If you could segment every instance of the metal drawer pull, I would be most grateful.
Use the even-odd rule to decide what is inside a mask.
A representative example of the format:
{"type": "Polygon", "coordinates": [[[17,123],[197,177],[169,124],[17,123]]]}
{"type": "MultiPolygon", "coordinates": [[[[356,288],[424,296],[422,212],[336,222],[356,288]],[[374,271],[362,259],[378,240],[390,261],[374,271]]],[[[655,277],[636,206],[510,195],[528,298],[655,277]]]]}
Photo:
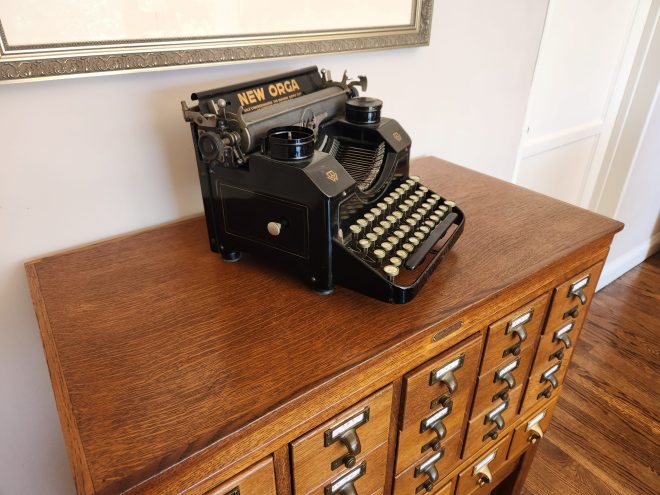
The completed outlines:
{"type": "Polygon", "coordinates": [[[524,342],[527,338],[527,333],[523,325],[527,323],[532,319],[533,313],[533,309],[532,309],[508,322],[505,332],[506,335],[514,335],[518,337],[520,342],[524,342]]]}
{"type": "Polygon", "coordinates": [[[519,367],[520,363],[520,359],[519,358],[514,361],[510,363],[496,372],[494,376],[494,383],[497,383],[499,381],[503,381],[507,383],[508,389],[512,389],[516,386],[516,381],[512,374],[513,371],[519,367]]]}
{"type": "Polygon", "coordinates": [[[501,415],[508,407],[509,401],[507,400],[497,407],[485,415],[484,424],[494,423],[500,431],[505,428],[505,421],[501,415]]]}
{"type": "Polygon", "coordinates": [[[562,327],[558,330],[554,332],[553,337],[553,342],[562,341],[566,349],[569,349],[572,345],[570,337],[568,334],[573,330],[574,325],[574,321],[572,321],[562,327]]]}
{"type": "Polygon", "coordinates": [[[549,356],[548,361],[553,361],[551,360],[556,359],[560,361],[563,360],[564,356],[564,350],[563,348],[559,348],[549,356]]]}
{"type": "Polygon", "coordinates": [[[425,474],[428,478],[416,488],[416,493],[423,491],[430,492],[433,488],[434,484],[439,480],[440,476],[435,464],[439,460],[444,456],[444,450],[441,450],[432,456],[422,464],[416,467],[414,473],[414,478],[425,474]]]}
{"type": "Polygon", "coordinates": [[[457,381],[455,377],[454,372],[463,366],[464,362],[464,356],[463,354],[437,370],[431,372],[430,379],[430,385],[433,385],[439,382],[444,383],[450,393],[454,393],[457,388],[457,381]]]}
{"type": "Polygon", "coordinates": [[[579,314],[579,310],[578,306],[574,306],[574,307],[570,309],[564,313],[562,318],[565,319],[570,318],[577,318],[579,314]]]}
{"type": "Polygon", "coordinates": [[[370,410],[367,406],[364,410],[348,419],[339,425],[329,430],[324,433],[324,446],[327,447],[339,441],[344,444],[347,450],[347,454],[331,462],[331,469],[333,470],[343,464],[348,468],[354,467],[356,461],[355,456],[361,452],[361,443],[356,429],[369,421],[370,410]]]}
{"type": "Polygon", "coordinates": [[[339,479],[324,488],[324,495],[358,495],[354,484],[356,480],[365,475],[367,471],[367,465],[365,460],[359,466],[349,471],[339,479]]]}
{"type": "Polygon", "coordinates": [[[484,459],[474,466],[473,471],[473,477],[476,477],[476,481],[479,486],[482,487],[487,484],[492,482],[492,475],[490,470],[489,465],[495,458],[497,453],[497,449],[484,458],[484,459]]]}
{"type": "Polygon", "coordinates": [[[569,291],[568,297],[575,296],[573,297],[578,297],[582,305],[585,305],[587,301],[586,295],[584,293],[584,289],[588,284],[590,280],[590,274],[574,283],[570,286],[569,291]]]}
{"type": "Polygon", "coordinates": [[[508,348],[503,351],[502,357],[504,358],[509,355],[518,356],[520,355],[521,351],[521,342],[519,341],[515,343],[515,344],[508,348]]]}
{"type": "Polygon", "coordinates": [[[545,382],[549,382],[553,388],[558,388],[558,381],[556,377],[555,378],[555,373],[560,369],[561,363],[557,363],[543,373],[541,379],[541,383],[545,382]]]}
{"type": "Polygon", "coordinates": [[[240,487],[235,487],[225,494],[226,495],[240,495],[240,487]]]}
{"type": "Polygon", "coordinates": [[[546,410],[544,410],[528,422],[526,427],[526,431],[530,432],[527,439],[528,442],[534,444],[538,442],[544,435],[539,423],[546,415],[546,410]]]}
{"type": "Polygon", "coordinates": [[[447,406],[444,407],[435,413],[421,421],[420,426],[420,432],[424,432],[430,429],[436,433],[438,441],[446,437],[446,428],[443,423],[443,419],[451,413],[453,405],[450,401],[447,406]]]}
{"type": "Polygon", "coordinates": [[[552,387],[547,387],[541,391],[537,396],[537,400],[541,399],[541,397],[550,398],[552,394],[552,387]]]}

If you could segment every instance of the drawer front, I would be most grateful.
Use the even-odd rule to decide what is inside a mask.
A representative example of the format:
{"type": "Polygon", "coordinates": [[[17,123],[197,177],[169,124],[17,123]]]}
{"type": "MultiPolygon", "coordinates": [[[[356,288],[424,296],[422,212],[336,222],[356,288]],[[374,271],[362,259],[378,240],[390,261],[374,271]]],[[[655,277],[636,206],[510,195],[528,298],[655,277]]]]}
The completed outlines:
{"type": "Polygon", "coordinates": [[[268,457],[212,490],[206,493],[208,495],[276,495],[276,489],[274,471],[274,467],[272,457],[268,457]]]}
{"type": "Polygon", "coordinates": [[[471,397],[478,370],[483,338],[478,334],[452,348],[413,371],[404,376],[404,403],[401,430],[420,421],[434,411],[441,408],[443,400],[450,399],[456,404],[469,401],[471,397]]]}
{"type": "Polygon", "coordinates": [[[417,462],[395,477],[394,494],[413,495],[419,493],[436,493],[434,490],[442,491],[447,483],[446,477],[456,466],[460,459],[461,438],[458,434],[447,440],[442,449],[436,452],[432,451],[422,458],[417,462]]]}
{"type": "Polygon", "coordinates": [[[456,495],[470,495],[484,488],[487,494],[493,484],[494,478],[499,470],[504,466],[511,437],[507,436],[478,458],[459,474],[456,492],[456,495]]]}
{"type": "Polygon", "coordinates": [[[384,489],[387,459],[387,445],[383,444],[368,454],[352,468],[344,471],[339,475],[308,492],[312,495],[345,495],[353,493],[362,495],[382,493],[384,489]]]}
{"type": "Polygon", "coordinates": [[[500,365],[503,361],[519,355],[523,347],[528,346],[534,347],[535,343],[540,332],[550,298],[549,294],[544,294],[531,302],[490,325],[488,329],[483,361],[481,370],[490,370],[500,365]]]}
{"type": "Polygon", "coordinates": [[[396,466],[395,472],[400,473],[414,463],[434,450],[446,449],[445,454],[448,458],[452,450],[447,443],[455,439],[458,445],[463,437],[466,408],[467,404],[457,404],[446,416],[442,416],[447,409],[443,408],[424,419],[418,424],[411,425],[399,432],[396,466]],[[438,436],[444,431],[442,438],[438,436]]]}
{"type": "Polygon", "coordinates": [[[511,390],[526,383],[533,358],[534,347],[529,345],[524,347],[521,354],[516,357],[510,357],[494,368],[479,377],[471,418],[474,418],[482,414],[485,410],[490,409],[498,405],[503,401],[509,399],[511,408],[517,408],[519,404],[515,403],[511,400],[511,390]]]}
{"type": "Polygon", "coordinates": [[[576,321],[575,325],[579,329],[584,321],[592,298],[595,291],[598,280],[603,267],[603,262],[600,262],[588,269],[572,277],[567,281],[556,288],[553,293],[553,297],[549,312],[546,329],[551,330],[560,327],[563,323],[572,319],[576,321]]]}
{"type": "Polygon", "coordinates": [[[392,398],[392,386],[390,385],[374,394],[291,443],[292,466],[295,491],[298,495],[307,493],[312,489],[318,487],[328,480],[336,478],[361,462],[368,453],[388,440],[392,398]]]}
{"type": "Polygon", "coordinates": [[[565,357],[564,360],[560,361],[555,359],[542,363],[544,365],[534,369],[529,379],[521,409],[521,413],[525,413],[535,408],[540,407],[550,399],[559,395],[559,392],[569,364],[565,357]]]}
{"type": "Polygon", "coordinates": [[[487,445],[495,442],[501,438],[502,432],[508,429],[517,417],[517,410],[513,405],[518,403],[522,390],[522,385],[519,385],[509,393],[509,400],[496,405],[473,418],[469,423],[462,458],[466,458],[487,445]]]}
{"type": "Polygon", "coordinates": [[[545,434],[550,424],[557,400],[556,397],[540,409],[533,412],[526,421],[515,429],[512,438],[511,444],[507,458],[512,459],[517,457],[529,446],[539,441],[545,434]]]}

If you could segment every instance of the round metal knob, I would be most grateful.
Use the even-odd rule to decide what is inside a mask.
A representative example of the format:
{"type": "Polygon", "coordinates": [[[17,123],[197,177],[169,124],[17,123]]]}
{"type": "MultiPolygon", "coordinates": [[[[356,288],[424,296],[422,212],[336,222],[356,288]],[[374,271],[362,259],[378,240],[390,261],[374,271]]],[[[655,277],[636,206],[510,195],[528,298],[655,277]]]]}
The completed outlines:
{"type": "Polygon", "coordinates": [[[272,221],[267,224],[267,229],[269,234],[273,236],[279,236],[281,232],[282,228],[282,223],[272,221]]]}
{"type": "Polygon", "coordinates": [[[348,468],[352,468],[356,463],[356,457],[353,455],[347,454],[344,458],[343,462],[345,467],[348,468]]]}

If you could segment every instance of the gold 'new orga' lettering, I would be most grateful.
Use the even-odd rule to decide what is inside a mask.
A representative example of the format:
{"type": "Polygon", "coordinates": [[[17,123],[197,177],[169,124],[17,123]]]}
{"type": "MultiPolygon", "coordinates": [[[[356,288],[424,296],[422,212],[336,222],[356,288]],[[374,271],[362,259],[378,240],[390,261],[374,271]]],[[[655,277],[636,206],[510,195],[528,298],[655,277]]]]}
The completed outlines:
{"type": "Polygon", "coordinates": [[[268,86],[268,90],[269,94],[273,97],[290,94],[300,90],[300,88],[295,78],[287,81],[275,83],[268,86]]]}
{"type": "Polygon", "coordinates": [[[265,91],[263,87],[255,88],[238,94],[239,102],[241,106],[246,106],[260,102],[264,101],[266,99],[265,95],[265,91]]]}

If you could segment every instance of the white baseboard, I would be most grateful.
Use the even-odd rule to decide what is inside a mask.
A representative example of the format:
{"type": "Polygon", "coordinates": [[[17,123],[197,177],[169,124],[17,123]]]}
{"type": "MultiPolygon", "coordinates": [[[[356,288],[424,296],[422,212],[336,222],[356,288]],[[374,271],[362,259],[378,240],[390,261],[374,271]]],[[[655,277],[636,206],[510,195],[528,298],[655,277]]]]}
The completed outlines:
{"type": "Polygon", "coordinates": [[[652,238],[635,248],[615,258],[608,258],[601,274],[597,288],[598,291],[612,282],[642,262],[647,258],[660,250],[660,232],[657,232],[652,238]]]}

